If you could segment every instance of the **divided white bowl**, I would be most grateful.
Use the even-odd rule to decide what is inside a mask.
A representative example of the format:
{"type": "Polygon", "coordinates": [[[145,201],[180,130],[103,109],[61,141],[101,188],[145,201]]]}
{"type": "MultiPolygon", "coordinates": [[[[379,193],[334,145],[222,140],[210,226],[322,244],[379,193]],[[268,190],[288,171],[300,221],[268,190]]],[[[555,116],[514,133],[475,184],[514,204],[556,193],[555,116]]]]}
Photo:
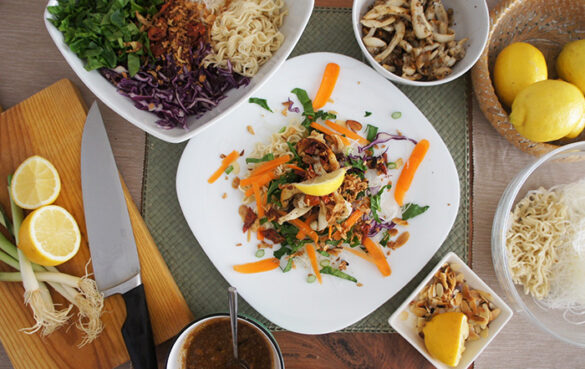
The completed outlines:
{"type": "MultiPolygon", "coordinates": [[[[64,41],[63,35],[48,19],[52,17],[46,8],[43,15],[46,27],[55,44],[67,62],[82,81],[101,101],[121,116],[139,128],[160,139],[169,142],[176,143],[184,141],[196,135],[228,114],[245,101],[269,79],[273,76],[290,54],[297,43],[307,24],[314,6],[314,0],[285,0],[288,13],[280,30],[285,36],[284,42],[267,63],[263,65],[247,86],[230,90],[225,98],[213,109],[196,120],[193,116],[187,119],[188,129],[179,127],[168,130],[159,128],[156,123],[159,118],[153,113],[140,110],[135,107],[132,100],[121,95],[116,91],[116,87],[99,74],[98,70],[88,71],[84,68],[84,62],[73,53],[64,41]]],[[[58,0],[50,0],[46,7],[56,5],[58,0]]]]}

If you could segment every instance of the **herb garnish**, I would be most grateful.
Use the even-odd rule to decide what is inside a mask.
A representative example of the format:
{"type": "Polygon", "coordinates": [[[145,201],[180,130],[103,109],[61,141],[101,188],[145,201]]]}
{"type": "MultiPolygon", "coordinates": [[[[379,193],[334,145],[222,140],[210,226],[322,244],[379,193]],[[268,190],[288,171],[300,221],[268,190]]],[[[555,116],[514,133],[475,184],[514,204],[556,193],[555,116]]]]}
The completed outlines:
{"type": "Polygon", "coordinates": [[[377,193],[371,196],[370,197],[370,207],[372,214],[373,218],[379,223],[380,221],[379,216],[377,212],[381,209],[380,203],[380,199],[382,194],[385,189],[389,189],[393,186],[391,184],[387,184],[389,185],[382,186],[377,193]]]}
{"type": "Polygon", "coordinates": [[[254,163],[258,163],[272,160],[274,159],[274,155],[272,153],[268,153],[261,158],[246,158],[245,160],[247,164],[254,163]]]}
{"type": "Polygon", "coordinates": [[[378,132],[378,127],[368,124],[367,127],[367,137],[366,137],[368,141],[373,142],[375,139],[378,132]]]}
{"type": "Polygon", "coordinates": [[[250,97],[249,99],[249,103],[254,103],[271,112],[273,112],[270,107],[269,107],[266,99],[259,98],[255,97],[250,97]]]}
{"type": "Polygon", "coordinates": [[[291,92],[295,94],[299,100],[299,101],[303,107],[304,112],[303,114],[308,117],[314,117],[315,113],[313,107],[311,99],[309,98],[307,93],[305,90],[298,88],[294,88],[291,92]]]}
{"type": "Polygon", "coordinates": [[[333,268],[330,266],[325,266],[319,271],[321,272],[319,273],[332,275],[342,279],[348,280],[357,283],[357,279],[350,275],[341,271],[341,270],[333,268]]]}
{"type": "Polygon", "coordinates": [[[402,219],[405,220],[411,219],[423,213],[429,209],[428,205],[424,206],[420,206],[416,204],[412,203],[406,203],[402,208],[402,219]]]}
{"type": "Polygon", "coordinates": [[[225,171],[225,174],[230,174],[234,169],[233,165],[231,165],[227,167],[225,171]]]}
{"type": "Polygon", "coordinates": [[[287,263],[284,269],[282,269],[283,273],[289,272],[292,268],[293,262],[293,257],[289,258],[287,263]]]}
{"type": "Polygon", "coordinates": [[[365,110],[365,114],[364,117],[368,117],[368,116],[372,115],[372,112],[366,111],[365,110]]]}

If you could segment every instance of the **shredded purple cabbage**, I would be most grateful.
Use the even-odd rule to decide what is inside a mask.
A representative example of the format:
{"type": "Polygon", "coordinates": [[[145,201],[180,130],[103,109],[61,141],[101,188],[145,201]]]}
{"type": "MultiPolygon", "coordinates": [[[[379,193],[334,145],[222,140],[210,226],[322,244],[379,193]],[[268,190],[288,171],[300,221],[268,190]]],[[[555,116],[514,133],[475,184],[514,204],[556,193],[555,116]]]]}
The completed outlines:
{"type": "Polygon", "coordinates": [[[289,112],[300,113],[300,111],[299,107],[295,107],[293,106],[293,102],[289,97],[287,102],[288,108],[288,110],[289,112]]]}
{"type": "Polygon", "coordinates": [[[372,220],[371,227],[368,233],[368,237],[373,237],[377,235],[378,233],[384,229],[389,230],[395,227],[396,225],[393,221],[383,223],[379,223],[374,220],[372,220]]]}
{"type": "Polygon", "coordinates": [[[234,72],[229,61],[227,70],[210,66],[206,68],[202,67],[202,60],[210,51],[210,45],[201,41],[192,51],[191,70],[185,67],[181,68],[177,67],[173,57],[169,55],[165,58],[160,58],[147,66],[143,66],[134,77],[129,78],[114,70],[102,68],[99,72],[118,88],[119,93],[132,99],[138,109],[153,112],[160,118],[157,123],[161,128],[170,129],[179,126],[187,128],[186,118],[191,115],[198,118],[216,106],[220,101],[226,97],[225,93],[233,88],[237,88],[249,84],[249,79],[234,72]]]}
{"type": "Polygon", "coordinates": [[[417,142],[417,141],[411,138],[401,135],[392,134],[384,132],[379,132],[371,143],[365,146],[357,148],[360,153],[376,145],[381,144],[387,142],[391,140],[407,140],[415,144],[416,146],[417,142]]]}

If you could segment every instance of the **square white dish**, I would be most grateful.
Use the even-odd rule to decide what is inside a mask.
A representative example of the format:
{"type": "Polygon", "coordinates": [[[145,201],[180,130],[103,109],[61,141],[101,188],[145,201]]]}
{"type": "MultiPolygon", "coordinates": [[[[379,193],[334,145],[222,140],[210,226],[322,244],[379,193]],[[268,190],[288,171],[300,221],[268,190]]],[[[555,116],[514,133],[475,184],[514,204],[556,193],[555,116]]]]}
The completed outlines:
{"type": "Polygon", "coordinates": [[[507,323],[513,315],[512,309],[484,282],[478,277],[476,273],[453,252],[448,252],[421,283],[394,313],[389,319],[389,324],[412,345],[430,362],[437,368],[442,369],[449,369],[453,368],[432,357],[427,351],[424,343],[424,339],[418,335],[416,327],[416,317],[411,311],[409,307],[410,302],[413,301],[441,267],[447,263],[457,266],[457,271],[462,273],[470,287],[487,292],[492,295],[492,301],[495,306],[501,310],[500,315],[489,324],[489,336],[475,341],[466,342],[464,351],[459,364],[454,368],[459,369],[468,368],[507,323]]]}
{"type": "MultiPolygon", "coordinates": [[[[101,101],[118,114],[142,130],[162,140],[173,143],[183,142],[196,135],[228,114],[245,101],[269,79],[273,76],[290,54],[300,38],[308,22],[314,6],[314,0],[285,0],[288,11],[280,31],[284,34],[285,38],[281,46],[273,55],[268,62],[261,67],[259,71],[250,81],[248,85],[228,91],[227,96],[213,109],[197,119],[192,116],[187,119],[188,129],[177,127],[170,130],[159,128],[156,123],[159,118],[153,113],[137,109],[132,100],[118,93],[116,87],[99,74],[98,70],[88,71],[84,68],[84,62],[73,53],[64,41],[63,35],[48,19],[52,17],[46,8],[43,15],[46,28],[53,41],[67,62],[82,81],[101,101]]],[[[47,7],[57,5],[57,0],[49,0],[47,7]]]]}
{"type": "MultiPolygon", "coordinates": [[[[226,180],[222,177],[212,185],[207,182],[207,177],[217,169],[220,154],[243,150],[249,154],[257,142],[267,142],[272,134],[299,117],[289,112],[285,118],[278,107],[272,114],[255,104],[242,104],[233,114],[189,141],[182,155],[177,172],[177,196],[186,220],[205,253],[226,280],[238,289],[241,296],[260,313],[282,328],[305,334],[322,334],[342,329],[365,317],[389,299],[410,281],[429,260],[446,238],[454,222],[459,206],[459,180],[453,160],[446,146],[431,124],[409,99],[392,84],[363,63],[343,55],[328,53],[315,53],[300,56],[287,60],[277,75],[258,91],[255,96],[266,99],[269,106],[275,109],[290,97],[298,107],[298,100],[290,91],[296,87],[305,89],[309,96],[315,96],[326,64],[332,62],[340,65],[340,73],[330,101],[323,109],[337,111],[339,119],[359,119],[364,125],[369,123],[377,125],[381,131],[399,131],[412,138],[429,140],[430,148],[414,179],[406,200],[431,206],[427,212],[409,222],[408,229],[410,238],[407,244],[391,253],[389,261],[393,274],[385,279],[371,263],[351,254],[346,258],[350,265],[347,272],[357,278],[363,287],[328,275],[323,276],[323,284],[307,284],[305,267],[298,267],[285,274],[278,269],[263,273],[241,275],[233,270],[233,265],[258,260],[254,255],[257,240],[246,241],[238,211],[243,199],[242,191],[232,188],[233,175],[226,180]],[[401,111],[401,118],[391,119],[391,113],[401,111]],[[248,124],[256,131],[253,136],[247,129],[248,124]],[[364,111],[370,111],[371,115],[364,117],[364,111]]],[[[404,151],[400,157],[412,150],[412,144],[406,141],[399,141],[392,146],[404,151]]],[[[244,160],[240,157],[241,167],[244,171],[244,160]]],[[[273,251],[267,250],[267,258],[273,251]]]]}

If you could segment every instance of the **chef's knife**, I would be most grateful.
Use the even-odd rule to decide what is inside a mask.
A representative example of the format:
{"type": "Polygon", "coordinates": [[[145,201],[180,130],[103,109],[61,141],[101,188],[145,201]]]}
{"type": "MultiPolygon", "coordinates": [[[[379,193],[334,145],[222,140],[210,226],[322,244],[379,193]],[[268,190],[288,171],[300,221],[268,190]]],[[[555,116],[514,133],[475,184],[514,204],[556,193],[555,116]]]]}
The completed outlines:
{"type": "Polygon", "coordinates": [[[87,234],[97,288],[106,296],[121,293],[125,301],[127,316],[121,331],[133,366],[137,369],[155,369],[157,365],[150,321],[143,286],[140,275],[140,266],[132,227],[117,168],[98,105],[95,101],[88,113],[82,137],[81,156],[81,170],[82,190],[87,234]]]}

